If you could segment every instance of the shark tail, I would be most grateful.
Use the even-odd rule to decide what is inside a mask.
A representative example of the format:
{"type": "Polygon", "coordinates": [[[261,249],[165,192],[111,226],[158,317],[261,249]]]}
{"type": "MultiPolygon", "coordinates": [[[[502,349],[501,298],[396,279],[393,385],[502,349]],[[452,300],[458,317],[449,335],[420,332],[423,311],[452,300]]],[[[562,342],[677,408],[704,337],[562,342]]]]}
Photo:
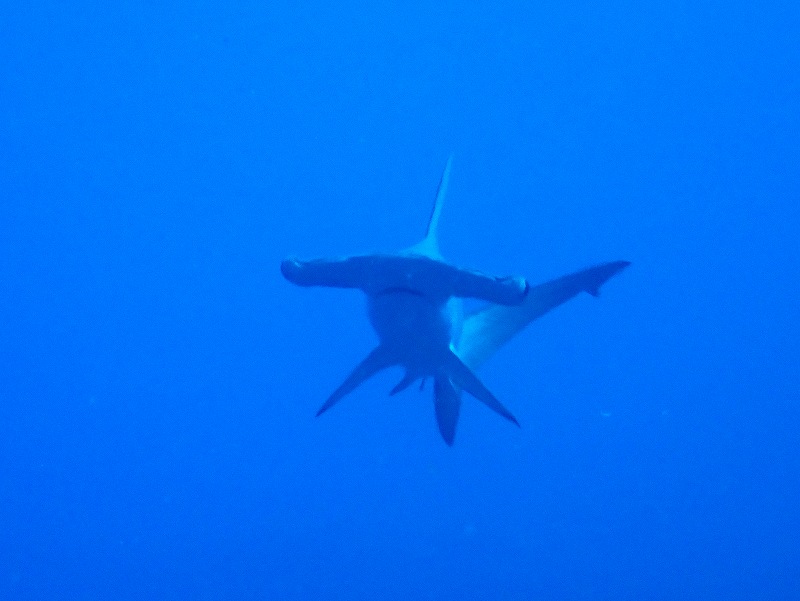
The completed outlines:
{"type": "Polygon", "coordinates": [[[317,412],[315,416],[319,416],[337,403],[345,396],[354,390],[361,384],[382,370],[396,364],[395,358],[381,345],[372,350],[362,362],[358,364],[339,387],[334,391],[317,412]]]}
{"type": "Polygon", "coordinates": [[[466,365],[475,370],[503,345],[531,322],[583,292],[597,297],[604,283],[630,265],[629,261],[613,261],[576,272],[530,288],[521,304],[514,306],[503,306],[493,304],[467,317],[464,321],[460,339],[456,351],[466,365]]]}

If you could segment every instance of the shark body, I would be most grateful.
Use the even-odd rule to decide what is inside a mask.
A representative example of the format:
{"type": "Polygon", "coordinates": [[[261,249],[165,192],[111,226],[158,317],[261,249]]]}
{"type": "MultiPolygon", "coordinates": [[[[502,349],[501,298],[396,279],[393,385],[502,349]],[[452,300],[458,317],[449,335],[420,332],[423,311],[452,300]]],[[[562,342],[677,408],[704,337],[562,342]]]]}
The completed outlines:
{"type": "Polygon", "coordinates": [[[603,264],[533,287],[522,277],[497,277],[458,267],[444,261],[439,251],[438,225],[449,182],[451,163],[449,159],[438,188],[426,235],[421,242],[399,253],[363,255],[343,258],[305,261],[292,258],[282,261],[281,270],[286,279],[297,285],[361,289],[367,296],[369,318],[380,342],[354,369],[317,411],[318,417],[379,371],[394,366],[405,367],[405,375],[391,391],[392,396],[419,380],[432,379],[434,384],[434,407],[439,430],[447,445],[453,445],[461,404],[461,390],[466,392],[512,423],[519,425],[515,417],[475,375],[474,371],[498,349],[529,323],[583,291],[597,296],[603,283],[630,264],[625,260],[603,264]],[[462,298],[474,298],[487,302],[487,307],[465,317],[461,307],[462,298]]]}

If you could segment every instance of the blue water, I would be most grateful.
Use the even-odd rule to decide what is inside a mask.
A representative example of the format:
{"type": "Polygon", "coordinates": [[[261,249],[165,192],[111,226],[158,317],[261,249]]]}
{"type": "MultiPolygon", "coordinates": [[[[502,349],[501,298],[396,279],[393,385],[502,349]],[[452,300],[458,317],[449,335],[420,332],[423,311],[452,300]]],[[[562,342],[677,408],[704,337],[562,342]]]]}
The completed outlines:
{"type": "Polygon", "coordinates": [[[5,3],[0,21],[0,600],[238,599],[325,600],[785,599],[796,598],[800,559],[800,398],[800,242],[800,10],[795,2],[382,2],[378,3],[204,2],[46,3],[5,3]],[[375,343],[359,293],[294,287],[280,277],[278,262],[289,254],[308,258],[406,247],[422,236],[441,170],[452,151],[454,168],[441,231],[442,251],[455,263],[539,282],[600,262],[626,258],[634,265],[607,284],[599,300],[583,295],[531,325],[482,368],[479,376],[522,422],[519,430],[466,397],[454,448],[445,446],[436,429],[429,389],[387,397],[400,373],[382,373],[317,420],[313,412],[375,343]]]}

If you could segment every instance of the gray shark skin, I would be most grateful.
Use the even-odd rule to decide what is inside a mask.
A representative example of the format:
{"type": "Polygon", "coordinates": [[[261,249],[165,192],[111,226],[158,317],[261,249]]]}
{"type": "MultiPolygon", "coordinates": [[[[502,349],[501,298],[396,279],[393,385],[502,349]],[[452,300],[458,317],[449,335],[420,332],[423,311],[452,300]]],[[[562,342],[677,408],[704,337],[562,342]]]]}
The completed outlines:
{"type": "Polygon", "coordinates": [[[598,296],[601,285],[630,264],[624,260],[606,263],[532,287],[521,277],[497,277],[452,265],[442,259],[438,245],[438,224],[448,185],[452,161],[448,160],[440,182],[425,238],[415,246],[394,254],[387,253],[305,261],[290,257],[281,263],[281,272],[288,281],[303,287],[316,286],[359,289],[367,295],[369,318],[379,340],[378,345],[354,369],[317,411],[318,417],[365,381],[386,368],[400,366],[405,367],[405,375],[389,394],[396,394],[418,380],[433,379],[435,413],[440,433],[448,446],[453,444],[461,403],[461,391],[465,391],[500,415],[518,426],[517,418],[486,388],[473,371],[529,323],[582,292],[598,296]],[[475,298],[488,303],[486,307],[464,318],[461,306],[462,298],[475,298]]]}

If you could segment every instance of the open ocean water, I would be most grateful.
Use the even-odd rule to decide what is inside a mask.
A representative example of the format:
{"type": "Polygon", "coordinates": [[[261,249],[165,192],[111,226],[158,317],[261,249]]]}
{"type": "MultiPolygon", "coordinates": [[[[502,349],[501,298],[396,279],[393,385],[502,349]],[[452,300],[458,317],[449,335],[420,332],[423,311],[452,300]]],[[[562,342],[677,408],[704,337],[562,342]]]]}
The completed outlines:
{"type": "Polygon", "coordinates": [[[0,600],[393,600],[800,599],[800,310],[800,5],[793,1],[557,2],[32,2],[5,3],[0,13],[0,600]],[[442,168],[452,152],[454,169],[440,228],[446,258],[490,273],[526,275],[535,284],[606,260],[629,259],[633,266],[607,283],[599,300],[583,295],[535,322],[497,353],[478,375],[522,422],[519,430],[466,396],[454,447],[445,446],[436,429],[430,387],[387,396],[400,371],[379,374],[317,420],[313,413],[375,342],[359,292],[293,287],[278,272],[284,256],[334,256],[407,247],[422,238],[442,168]]]}

